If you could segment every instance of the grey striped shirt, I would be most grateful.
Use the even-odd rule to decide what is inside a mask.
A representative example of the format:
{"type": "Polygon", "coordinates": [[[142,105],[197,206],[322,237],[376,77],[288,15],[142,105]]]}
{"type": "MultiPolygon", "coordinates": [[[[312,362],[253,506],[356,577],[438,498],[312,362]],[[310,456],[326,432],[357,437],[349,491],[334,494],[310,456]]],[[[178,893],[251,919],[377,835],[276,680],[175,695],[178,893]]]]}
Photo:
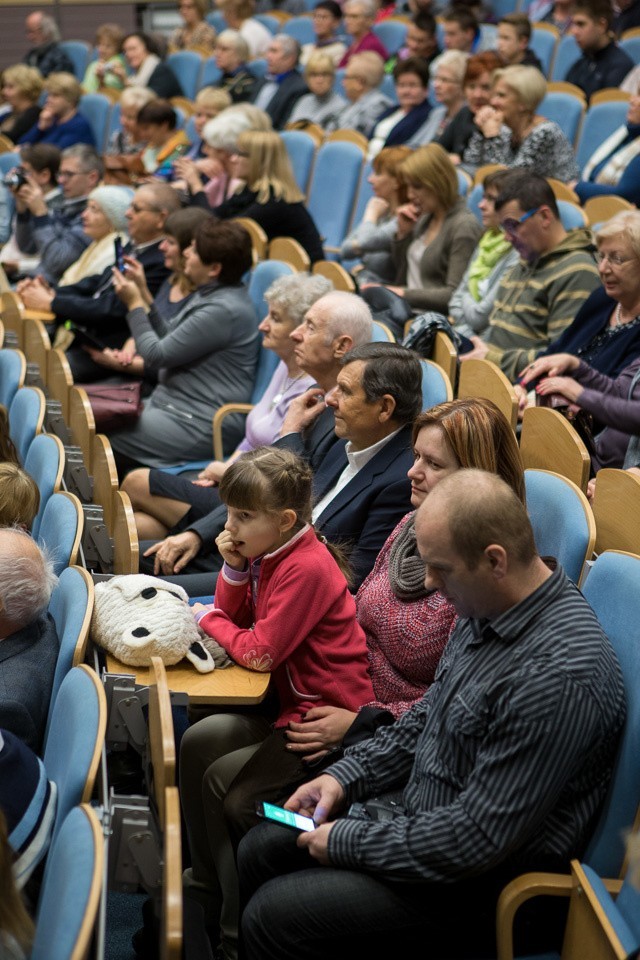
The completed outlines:
{"type": "Polygon", "coordinates": [[[402,790],[406,814],[384,823],[342,819],[333,827],[328,841],[331,864],[405,881],[455,881],[499,868],[511,871],[554,866],[580,851],[606,792],[625,715],[624,692],[617,659],[591,608],[559,567],[532,595],[491,622],[461,619],[452,633],[433,684],[423,699],[392,726],[383,729],[372,739],[347,751],[345,757],[327,770],[344,787],[350,801],[402,790]]]}

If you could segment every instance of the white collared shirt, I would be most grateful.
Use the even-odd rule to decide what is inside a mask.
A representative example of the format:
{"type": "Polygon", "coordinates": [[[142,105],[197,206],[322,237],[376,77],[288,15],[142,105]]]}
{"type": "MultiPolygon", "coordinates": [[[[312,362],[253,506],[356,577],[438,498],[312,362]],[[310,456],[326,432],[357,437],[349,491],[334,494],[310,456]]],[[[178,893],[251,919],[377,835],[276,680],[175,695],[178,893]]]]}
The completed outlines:
{"type": "Polygon", "coordinates": [[[348,464],[344,469],[333,487],[329,489],[313,509],[312,519],[314,523],[326,508],[338,495],[342,490],[366,465],[400,430],[396,430],[373,445],[359,451],[354,451],[350,440],[346,445],[345,450],[348,460],[348,464]]]}

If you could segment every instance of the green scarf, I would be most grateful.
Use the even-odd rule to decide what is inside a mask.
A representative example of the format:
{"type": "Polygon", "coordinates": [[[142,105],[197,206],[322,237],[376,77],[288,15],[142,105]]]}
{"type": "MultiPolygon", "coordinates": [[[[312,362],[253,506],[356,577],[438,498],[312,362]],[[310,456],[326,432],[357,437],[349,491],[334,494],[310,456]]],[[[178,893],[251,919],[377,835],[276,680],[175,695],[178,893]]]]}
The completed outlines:
{"type": "Polygon", "coordinates": [[[511,249],[511,244],[500,230],[489,229],[483,234],[478,245],[478,252],[470,267],[468,280],[468,284],[471,294],[476,302],[480,301],[479,283],[489,275],[497,264],[511,249]]]}

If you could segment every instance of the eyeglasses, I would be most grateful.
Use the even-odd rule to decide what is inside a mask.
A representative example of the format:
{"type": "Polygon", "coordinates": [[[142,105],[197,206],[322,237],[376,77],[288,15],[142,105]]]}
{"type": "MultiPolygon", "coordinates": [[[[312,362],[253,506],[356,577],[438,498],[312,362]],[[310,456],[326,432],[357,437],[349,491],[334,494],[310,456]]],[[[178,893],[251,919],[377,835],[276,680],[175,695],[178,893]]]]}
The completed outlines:
{"type": "Polygon", "coordinates": [[[598,252],[596,255],[596,262],[601,265],[605,260],[608,261],[611,266],[619,267],[636,258],[632,257],[623,257],[618,254],[607,254],[609,253],[598,252]]]}
{"type": "Polygon", "coordinates": [[[515,234],[521,225],[534,216],[542,208],[539,206],[528,211],[521,217],[519,219],[515,218],[506,218],[500,225],[501,230],[506,233],[515,234]]]}
{"type": "Polygon", "coordinates": [[[70,179],[82,173],[82,171],[77,171],[59,170],[58,175],[58,180],[65,180],[70,179]]]}
{"type": "Polygon", "coordinates": [[[309,79],[313,78],[328,77],[332,77],[333,73],[326,71],[315,71],[313,72],[309,72],[307,75],[309,79]]]}
{"type": "Polygon", "coordinates": [[[434,82],[450,84],[455,85],[460,85],[459,81],[452,78],[445,77],[436,75],[434,82]]]}

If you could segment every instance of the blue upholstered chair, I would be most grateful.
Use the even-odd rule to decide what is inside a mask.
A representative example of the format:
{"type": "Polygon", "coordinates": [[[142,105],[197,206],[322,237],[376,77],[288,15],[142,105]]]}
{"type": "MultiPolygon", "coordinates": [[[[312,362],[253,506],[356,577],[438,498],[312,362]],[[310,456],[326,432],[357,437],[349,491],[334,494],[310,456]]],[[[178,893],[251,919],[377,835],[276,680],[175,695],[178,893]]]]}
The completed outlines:
{"type": "Polygon", "coordinates": [[[301,130],[290,130],[281,132],[281,137],[287,151],[296,182],[302,192],[306,194],[316,151],[316,141],[308,134],[301,130]]]}
{"type": "Polygon", "coordinates": [[[310,187],[308,201],[308,209],[323,239],[327,259],[339,249],[350,225],[363,163],[363,154],[359,147],[347,142],[333,141],[323,145],[318,151],[310,187]],[[340,178],[336,177],[336,171],[340,171],[340,178]],[[327,202],[327,197],[331,197],[331,203],[327,202]]]}
{"type": "Polygon", "coordinates": [[[430,360],[422,359],[422,396],[423,400],[422,407],[423,412],[433,406],[453,399],[453,392],[451,384],[447,375],[442,368],[430,360]]]}
{"type": "Polygon", "coordinates": [[[556,558],[572,581],[579,584],[585,561],[590,559],[595,541],[595,521],[587,499],[583,492],[568,479],[546,470],[528,469],[525,473],[525,481],[527,508],[532,525],[537,549],[542,556],[552,556],[556,558]]]}
{"type": "Polygon", "coordinates": [[[40,526],[38,540],[48,551],[52,559],[56,575],[60,575],[67,566],[76,562],[84,522],[81,504],[77,497],[65,491],[52,494],[45,507],[40,526]]]}
{"type": "Polygon", "coordinates": [[[59,438],[52,434],[39,434],[34,438],[29,447],[24,463],[24,468],[37,484],[40,494],[40,506],[32,527],[32,536],[37,539],[45,507],[52,494],[60,489],[65,463],[65,455],[64,448],[59,438]]]}
{"type": "Polygon", "coordinates": [[[35,436],[41,432],[45,411],[45,398],[43,392],[37,387],[22,387],[15,394],[9,408],[9,420],[11,437],[16,447],[20,460],[24,464],[29,447],[35,436]]]}
{"type": "Polygon", "coordinates": [[[91,806],[84,804],[70,811],[48,856],[36,915],[35,936],[29,960],[69,960],[87,956],[96,918],[104,874],[104,843],[102,827],[91,806]]]}
{"type": "Polygon", "coordinates": [[[26,360],[24,354],[19,350],[3,348],[0,352],[0,403],[8,410],[18,390],[23,386],[26,373],[26,360]]]}

